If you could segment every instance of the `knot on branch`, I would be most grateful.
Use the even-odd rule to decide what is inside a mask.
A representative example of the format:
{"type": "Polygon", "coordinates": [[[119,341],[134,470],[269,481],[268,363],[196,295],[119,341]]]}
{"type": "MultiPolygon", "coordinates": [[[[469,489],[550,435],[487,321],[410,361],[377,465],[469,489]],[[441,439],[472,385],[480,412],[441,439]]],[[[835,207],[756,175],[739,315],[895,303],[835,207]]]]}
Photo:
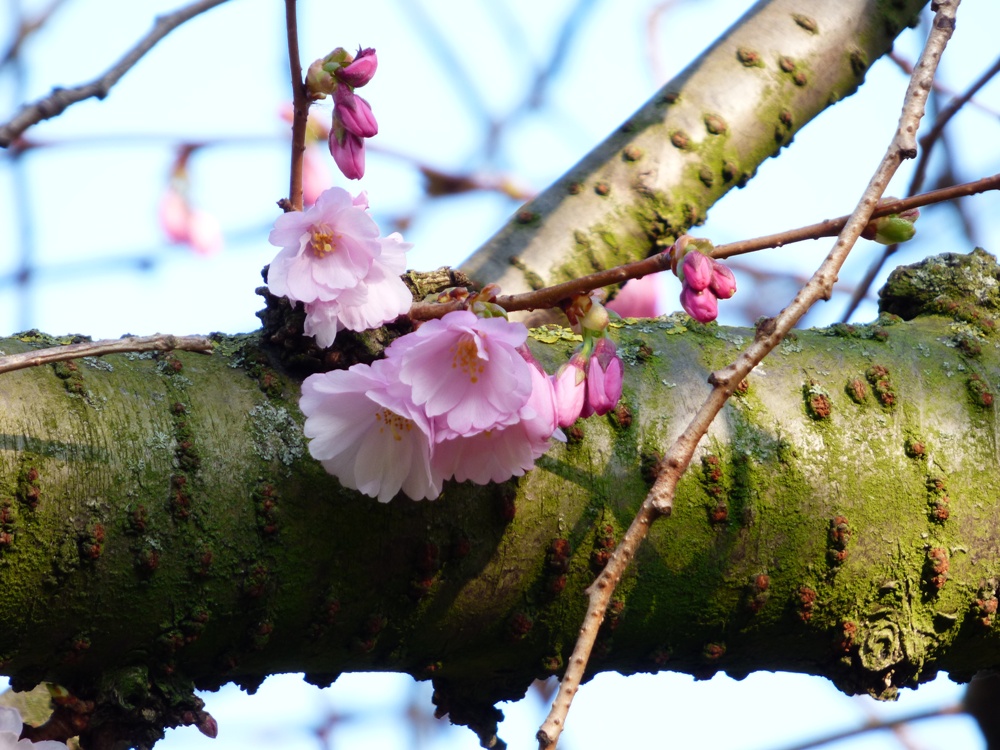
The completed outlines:
{"type": "Polygon", "coordinates": [[[996,328],[996,315],[1000,308],[1000,268],[995,257],[981,248],[977,248],[968,254],[948,253],[928,258],[912,265],[899,267],[891,273],[885,285],[879,292],[879,312],[895,314],[907,320],[923,315],[943,315],[972,324],[985,333],[992,333],[996,328]]]}

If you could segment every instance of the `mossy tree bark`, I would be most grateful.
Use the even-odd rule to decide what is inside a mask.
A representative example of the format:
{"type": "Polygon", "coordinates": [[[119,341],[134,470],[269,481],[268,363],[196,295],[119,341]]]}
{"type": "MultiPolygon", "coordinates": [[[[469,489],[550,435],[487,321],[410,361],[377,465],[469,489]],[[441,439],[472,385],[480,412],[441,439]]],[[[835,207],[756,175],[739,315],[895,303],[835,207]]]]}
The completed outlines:
{"type": "MultiPolygon", "coordinates": [[[[268,360],[254,337],[220,339],[216,355],[118,356],[14,373],[4,378],[0,462],[0,660],[18,689],[49,679],[100,702],[133,736],[152,738],[159,727],[137,727],[139,709],[155,705],[159,720],[181,717],[192,685],[211,689],[230,679],[252,688],[269,673],[300,670],[322,685],[346,670],[394,670],[436,680],[440,705],[484,730],[494,701],[520,695],[533,678],[558,673],[573,644],[585,603],[582,592],[646,493],[645,471],[681,428],[706,389],[705,374],[731,359],[753,332],[671,318],[626,323],[613,332],[627,363],[624,401],[609,418],[585,420],[523,479],[491,486],[450,485],[436,502],[381,504],[343,489],[304,452],[296,384],[268,360]]],[[[991,394],[1000,375],[992,318],[1000,269],[979,250],[901,273],[886,299],[914,321],[884,315],[877,324],[800,332],[754,373],[702,443],[696,465],[680,484],[674,515],[656,526],[617,593],[592,668],[627,672],[672,669],[700,675],[782,669],[826,675],[846,690],[885,694],[945,669],[959,677],[1000,663],[1000,630],[993,624],[1000,553],[997,547],[997,425],[991,394]]],[[[546,363],[563,359],[572,343],[561,328],[538,330],[531,346],[546,363]]],[[[7,338],[4,351],[27,350],[40,342],[7,338]]]]}

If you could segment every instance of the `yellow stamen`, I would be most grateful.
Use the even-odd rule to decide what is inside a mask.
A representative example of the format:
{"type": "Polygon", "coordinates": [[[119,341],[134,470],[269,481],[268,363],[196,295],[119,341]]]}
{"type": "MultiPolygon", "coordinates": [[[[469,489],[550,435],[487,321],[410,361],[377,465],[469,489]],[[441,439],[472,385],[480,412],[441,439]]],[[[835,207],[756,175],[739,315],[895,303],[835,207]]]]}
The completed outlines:
{"type": "Polygon", "coordinates": [[[324,224],[312,226],[310,234],[309,247],[314,255],[318,258],[322,258],[333,252],[337,249],[337,241],[341,237],[328,226],[324,224]]]}
{"type": "Polygon", "coordinates": [[[476,383],[483,372],[485,367],[479,356],[475,340],[471,334],[464,334],[452,349],[453,356],[452,369],[461,368],[468,376],[471,383],[476,383]]]}
{"type": "Polygon", "coordinates": [[[380,434],[385,432],[386,429],[390,430],[394,441],[401,441],[403,438],[403,434],[412,430],[414,426],[413,421],[395,413],[388,409],[384,408],[375,414],[375,422],[379,423],[378,428],[380,434]]]}

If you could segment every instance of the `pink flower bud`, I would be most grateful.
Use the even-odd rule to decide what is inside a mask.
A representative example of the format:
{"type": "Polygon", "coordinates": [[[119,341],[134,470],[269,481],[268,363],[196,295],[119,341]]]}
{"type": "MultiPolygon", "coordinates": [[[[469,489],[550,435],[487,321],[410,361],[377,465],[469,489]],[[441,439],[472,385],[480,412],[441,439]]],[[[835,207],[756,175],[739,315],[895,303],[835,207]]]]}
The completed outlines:
{"type": "Polygon", "coordinates": [[[684,257],[681,267],[681,281],[688,287],[697,292],[705,290],[711,282],[713,273],[712,260],[696,250],[691,250],[684,257]]]}
{"type": "Polygon", "coordinates": [[[732,271],[718,261],[712,260],[712,278],[708,289],[719,299],[729,299],[736,293],[736,282],[732,271]]]}
{"type": "Polygon", "coordinates": [[[359,51],[353,62],[336,70],[335,75],[338,80],[350,86],[355,87],[363,86],[369,82],[377,70],[377,58],[375,49],[367,48],[359,51]]]}
{"type": "Polygon", "coordinates": [[[586,361],[581,350],[577,349],[569,361],[561,366],[552,378],[555,396],[557,422],[560,427],[567,427],[573,424],[580,416],[583,409],[586,392],[586,375],[585,371],[586,361]]]}
{"type": "Polygon", "coordinates": [[[339,169],[349,179],[359,179],[364,176],[365,164],[364,139],[346,130],[339,120],[338,114],[335,109],[333,126],[330,131],[329,144],[330,151],[339,169]]]}
{"type": "Polygon", "coordinates": [[[375,136],[378,132],[378,127],[368,102],[355,94],[348,88],[340,85],[334,93],[334,99],[335,111],[346,130],[353,134],[364,138],[375,136]]]}
{"type": "Polygon", "coordinates": [[[199,731],[204,735],[212,739],[216,738],[218,734],[218,724],[215,718],[205,711],[199,711],[197,718],[196,725],[199,731]]]}
{"type": "Polygon", "coordinates": [[[602,337],[596,341],[593,352],[588,363],[586,376],[587,392],[581,415],[586,417],[592,414],[602,415],[607,413],[615,407],[622,393],[623,365],[617,353],[615,343],[608,338],[602,337]]]}
{"type": "Polygon", "coordinates": [[[707,323],[715,319],[718,313],[717,299],[711,290],[695,291],[685,284],[680,295],[680,300],[683,308],[691,317],[700,322],[707,323]]]}

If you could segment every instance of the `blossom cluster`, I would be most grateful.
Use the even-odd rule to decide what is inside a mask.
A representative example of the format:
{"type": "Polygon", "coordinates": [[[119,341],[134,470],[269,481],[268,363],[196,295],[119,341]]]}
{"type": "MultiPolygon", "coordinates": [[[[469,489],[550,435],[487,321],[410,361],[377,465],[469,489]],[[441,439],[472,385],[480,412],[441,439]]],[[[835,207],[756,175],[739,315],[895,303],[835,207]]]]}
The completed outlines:
{"type": "MultiPolygon", "coordinates": [[[[584,333],[584,343],[556,376],[548,376],[526,347],[527,328],[507,318],[491,300],[499,290],[489,287],[478,294],[454,293],[450,298],[464,301],[467,307],[421,324],[416,330],[392,342],[383,359],[341,370],[312,375],[303,382],[301,404],[311,454],[346,486],[387,502],[401,490],[413,499],[436,498],[447,479],[485,484],[523,475],[548,448],[552,438],[563,439],[559,426],[569,426],[579,417],[609,412],[621,396],[623,368],[612,341],[605,336],[609,317],[600,303],[587,298],[577,303],[578,330],[584,333]]],[[[269,240],[281,248],[267,271],[270,293],[303,303],[306,313],[304,331],[324,347],[330,346],[341,329],[360,331],[382,325],[409,311],[412,296],[398,275],[404,270],[407,245],[397,233],[383,238],[369,214],[365,194],[354,197],[341,188],[330,188],[305,212],[289,212],[277,219],[269,240]]]]}
{"type": "Polygon", "coordinates": [[[461,309],[429,322],[389,346],[382,361],[310,376],[303,384],[300,406],[307,417],[305,428],[311,454],[346,486],[387,502],[401,489],[412,499],[432,499],[440,493],[443,481],[450,478],[482,484],[523,475],[546,450],[557,429],[553,384],[524,346],[528,329],[503,318],[483,318],[461,309]]]}
{"type": "Polygon", "coordinates": [[[22,717],[16,708],[0,706],[0,750],[67,750],[67,744],[52,740],[33,742],[27,739],[19,739],[23,728],[22,717]]]}
{"type": "Polygon", "coordinates": [[[691,317],[700,322],[705,323],[715,320],[718,314],[718,299],[730,299],[736,292],[735,278],[729,269],[705,253],[713,250],[709,240],[697,239],[684,235],[675,242],[671,249],[674,271],[683,283],[680,299],[683,308],[691,317]]]}
{"type": "Polygon", "coordinates": [[[353,91],[367,84],[375,74],[377,67],[377,55],[373,48],[360,49],[355,57],[339,46],[327,56],[314,62],[307,71],[306,82],[307,93],[310,99],[317,100],[332,94],[334,104],[332,126],[329,133],[329,146],[331,154],[343,174],[349,179],[361,179],[365,170],[365,148],[364,139],[372,137],[378,133],[378,126],[369,103],[353,91]]]}

